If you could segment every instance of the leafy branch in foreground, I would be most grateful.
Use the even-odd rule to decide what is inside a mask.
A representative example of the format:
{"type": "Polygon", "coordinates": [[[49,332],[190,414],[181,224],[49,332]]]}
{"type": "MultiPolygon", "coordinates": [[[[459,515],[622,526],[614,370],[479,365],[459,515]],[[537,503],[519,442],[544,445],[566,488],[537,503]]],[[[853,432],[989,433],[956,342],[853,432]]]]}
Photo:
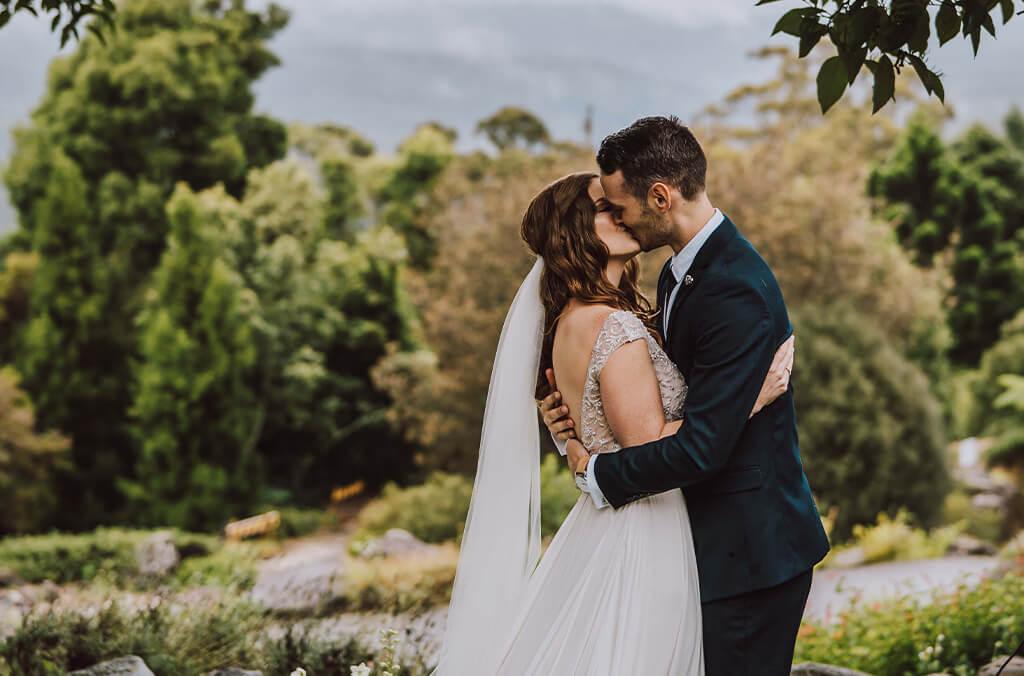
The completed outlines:
{"type": "Polygon", "coordinates": [[[51,31],[56,32],[59,27],[61,36],[60,45],[64,46],[73,35],[76,40],[80,39],[79,27],[86,18],[94,15],[99,21],[91,21],[86,28],[95,35],[102,44],[104,38],[100,22],[105,23],[111,30],[115,29],[113,19],[116,8],[113,0],[0,0],[0,29],[19,11],[27,12],[37,17],[43,12],[51,14],[50,25],[51,31]]]}
{"type": "MultiPolygon", "coordinates": [[[[806,57],[826,35],[838,52],[823,63],[817,77],[818,100],[823,113],[838,101],[866,65],[873,75],[873,108],[875,113],[894,98],[895,75],[908,66],[913,68],[928,93],[944,101],[944,89],[941,76],[927,64],[927,51],[934,32],[941,47],[959,35],[970,40],[976,56],[984,33],[996,37],[996,21],[992,16],[999,10],[1003,25],[1024,12],[1024,0],[1019,11],[1011,0],[805,0],[802,6],[788,11],[776,22],[772,35],[783,33],[799,38],[799,56],[806,57]]],[[[757,6],[773,3],[779,0],[758,0],[757,6]]]]}

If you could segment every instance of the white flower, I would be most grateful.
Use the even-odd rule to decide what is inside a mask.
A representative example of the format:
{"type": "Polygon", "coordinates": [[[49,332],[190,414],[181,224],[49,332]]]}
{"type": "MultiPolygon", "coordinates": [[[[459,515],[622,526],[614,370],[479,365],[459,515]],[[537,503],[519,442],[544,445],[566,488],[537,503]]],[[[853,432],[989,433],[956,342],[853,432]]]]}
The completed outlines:
{"type": "Polygon", "coordinates": [[[303,668],[299,667],[292,671],[290,675],[291,676],[307,676],[306,672],[303,668]]]}
{"type": "Polygon", "coordinates": [[[354,666],[350,666],[350,676],[370,676],[372,670],[364,663],[354,666]]]}

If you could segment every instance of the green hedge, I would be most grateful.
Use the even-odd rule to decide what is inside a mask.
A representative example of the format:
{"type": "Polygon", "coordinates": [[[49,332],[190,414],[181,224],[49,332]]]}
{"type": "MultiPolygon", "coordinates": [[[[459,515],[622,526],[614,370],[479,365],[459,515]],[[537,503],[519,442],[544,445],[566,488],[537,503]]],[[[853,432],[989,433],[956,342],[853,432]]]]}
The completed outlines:
{"type": "MultiPolygon", "coordinates": [[[[0,538],[0,569],[9,569],[27,582],[36,583],[49,580],[58,584],[94,582],[129,588],[148,583],[138,576],[135,558],[135,547],[156,531],[101,528],[88,533],[76,534],[53,533],[42,535],[0,538]]],[[[280,545],[264,542],[226,542],[217,536],[171,531],[182,560],[171,579],[181,585],[216,584],[227,587],[248,588],[255,580],[256,562],[280,545]]]]}
{"type": "MultiPolygon", "coordinates": [[[[435,472],[423,484],[402,488],[393,483],[387,484],[379,497],[368,504],[360,514],[358,520],[359,528],[352,540],[356,548],[369,538],[381,534],[391,528],[400,528],[408,531],[425,542],[438,543],[461,538],[472,492],[473,483],[471,479],[460,475],[435,472]]],[[[558,456],[548,454],[541,463],[541,518],[542,534],[546,536],[554,533],[578,499],[580,494],[564,461],[558,456]]]]}
{"type": "Polygon", "coordinates": [[[962,587],[955,592],[939,595],[929,605],[909,598],[857,606],[841,616],[837,624],[830,626],[805,624],[801,629],[796,652],[796,662],[810,661],[837,665],[862,671],[879,676],[916,676],[944,672],[958,676],[971,676],[996,656],[1009,654],[1024,638],[1024,573],[1015,573],[997,580],[986,580],[974,589],[962,587]]]}

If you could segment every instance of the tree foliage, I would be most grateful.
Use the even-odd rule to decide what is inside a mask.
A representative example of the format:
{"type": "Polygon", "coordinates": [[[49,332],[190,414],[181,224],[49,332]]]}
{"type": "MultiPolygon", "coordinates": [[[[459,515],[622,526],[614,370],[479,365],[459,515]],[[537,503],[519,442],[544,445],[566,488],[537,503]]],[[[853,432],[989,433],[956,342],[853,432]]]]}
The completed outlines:
{"type": "Polygon", "coordinates": [[[500,152],[515,147],[528,149],[549,143],[551,139],[548,130],[541,120],[532,113],[524,109],[512,106],[508,106],[501,109],[490,116],[479,121],[476,128],[477,133],[485,135],[488,139],[500,152]]]}
{"type": "Polygon", "coordinates": [[[263,165],[284,153],[285,131],[278,122],[252,113],[252,82],[277,62],[265,42],[284,25],[287,15],[273,4],[262,13],[246,11],[243,3],[205,2],[200,5],[184,0],[127,0],[118,7],[115,30],[102,45],[94,36],[85,36],[72,54],[53,60],[46,92],[27,127],[15,131],[15,150],[4,177],[26,242],[39,257],[26,323],[19,329],[18,365],[44,427],[55,427],[72,436],[72,470],[60,476],[60,493],[80,507],[63,513],[62,527],[75,528],[126,516],[114,478],[134,465],[135,448],[127,431],[127,412],[132,400],[130,358],[137,350],[135,321],[149,277],[163,254],[168,229],[164,205],[178,179],[198,190],[222,181],[233,194],[241,194],[249,167],[263,165]]]}
{"type": "Polygon", "coordinates": [[[951,146],[945,145],[932,121],[920,115],[913,118],[888,158],[874,170],[869,182],[869,193],[881,199],[881,213],[895,223],[898,238],[922,266],[931,266],[937,262],[951,271],[949,325],[956,339],[950,356],[963,365],[976,365],[983,351],[997,340],[999,329],[1024,303],[1024,267],[1021,263],[1021,241],[1018,234],[1024,231],[1024,211],[1017,197],[1024,188],[1024,155],[1008,141],[981,127],[973,127],[951,146]]]}
{"type": "MultiPolygon", "coordinates": [[[[837,53],[823,62],[817,76],[817,94],[822,113],[827,112],[855,81],[865,66],[873,75],[873,110],[877,111],[894,98],[896,75],[904,68],[912,68],[928,93],[943,101],[945,95],[941,77],[927,63],[929,43],[934,34],[941,46],[959,36],[970,39],[975,56],[979,49],[984,32],[995,38],[997,20],[1004,24],[1024,11],[1024,5],[1012,0],[856,0],[812,0],[784,13],[776,23],[772,34],[784,33],[799,39],[799,56],[806,57],[826,35],[837,53]],[[939,7],[933,16],[929,10],[935,6],[939,7]]],[[[758,0],[757,5],[773,4],[779,0],[758,0]]]]}
{"type": "Polygon", "coordinates": [[[941,409],[923,373],[891,346],[881,330],[864,321],[863,317],[840,306],[824,307],[804,306],[797,315],[796,327],[800,348],[793,378],[799,422],[801,452],[810,482],[822,508],[839,507],[833,535],[840,539],[850,536],[854,525],[873,522],[881,511],[894,516],[902,506],[908,508],[926,527],[936,524],[950,483],[944,454],[945,440],[941,409]]]}
{"type": "Polygon", "coordinates": [[[2,368],[0,372],[0,534],[23,533],[42,527],[52,518],[52,513],[58,503],[58,496],[53,485],[53,471],[63,462],[70,442],[56,432],[38,433],[35,428],[35,418],[30,398],[20,389],[18,375],[11,368],[2,368]]]}
{"type": "Polygon", "coordinates": [[[86,26],[99,40],[104,41],[104,30],[113,29],[116,6],[114,0],[0,0],[0,29],[18,12],[27,12],[38,18],[41,12],[49,14],[51,32],[60,31],[60,44],[62,48],[73,36],[76,40],[80,38],[79,27],[90,18],[94,19],[86,26]]]}

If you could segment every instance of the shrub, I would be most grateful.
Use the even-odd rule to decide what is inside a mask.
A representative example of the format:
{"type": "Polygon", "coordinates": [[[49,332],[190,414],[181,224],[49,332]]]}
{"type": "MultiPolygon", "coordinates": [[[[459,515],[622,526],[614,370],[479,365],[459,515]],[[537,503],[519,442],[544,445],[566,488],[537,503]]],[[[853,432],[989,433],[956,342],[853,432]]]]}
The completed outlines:
{"type": "MultiPolygon", "coordinates": [[[[944,556],[949,546],[963,530],[963,523],[958,523],[939,528],[929,533],[911,525],[909,515],[904,509],[891,519],[884,513],[879,514],[875,524],[868,526],[858,525],[853,527],[853,539],[849,545],[859,547],[863,551],[865,563],[875,563],[888,561],[936,558],[944,556]]],[[[832,549],[824,563],[826,566],[848,546],[832,549]]]]}
{"type": "Polygon", "coordinates": [[[261,611],[254,606],[234,600],[189,607],[188,613],[161,601],[140,612],[131,612],[112,602],[104,603],[95,614],[53,611],[29,616],[18,630],[0,646],[0,667],[6,665],[15,674],[57,675],[127,654],[139,655],[155,673],[188,676],[205,673],[213,669],[252,662],[258,657],[252,641],[263,622],[261,611]]]}
{"type": "MultiPolygon", "coordinates": [[[[52,581],[58,584],[77,582],[101,582],[115,586],[131,588],[147,581],[138,578],[135,547],[155,531],[101,528],[89,533],[75,534],[52,533],[45,535],[10,537],[0,540],[0,567],[9,569],[28,582],[52,581]]],[[[214,535],[174,532],[174,540],[183,561],[174,572],[173,579],[179,585],[213,584],[231,588],[247,589],[255,579],[257,561],[267,556],[280,545],[273,542],[226,542],[214,535]]]]}
{"type": "MultiPolygon", "coordinates": [[[[392,483],[385,486],[381,496],[368,504],[359,515],[359,527],[352,544],[356,549],[369,538],[383,533],[390,528],[403,528],[423,541],[434,543],[461,538],[472,492],[472,481],[460,475],[433,472],[424,484],[403,489],[392,483]]],[[[541,518],[542,534],[546,536],[554,533],[579,497],[580,493],[563,460],[557,455],[546,455],[541,465],[541,518]]]]}
{"type": "Polygon", "coordinates": [[[884,334],[855,312],[838,306],[814,309],[805,308],[796,318],[799,353],[793,377],[802,453],[807,474],[822,508],[838,507],[834,536],[839,541],[851,535],[854,524],[870,523],[881,511],[894,516],[902,507],[908,509],[924,527],[938,523],[944,498],[951,484],[944,454],[945,438],[941,410],[923,373],[890,345],[884,334]]]}
{"type": "Polygon", "coordinates": [[[420,610],[449,603],[459,553],[453,543],[447,543],[430,552],[397,557],[370,560],[354,559],[347,564],[343,582],[342,599],[347,608],[364,611],[379,610],[395,613],[420,610]]]}
{"type": "Polygon", "coordinates": [[[971,676],[996,656],[1009,654],[1024,636],[1024,576],[1012,573],[1001,579],[983,581],[977,588],[960,587],[956,592],[935,595],[929,602],[910,597],[853,608],[840,616],[838,624],[830,626],[806,624],[801,628],[796,649],[796,662],[811,661],[844,666],[880,676],[913,676],[944,672],[961,676],[971,676]]]}
{"type": "Polygon", "coordinates": [[[391,528],[403,528],[423,541],[435,543],[455,539],[462,533],[472,490],[472,483],[468,478],[458,475],[435,472],[430,475],[425,483],[417,486],[402,488],[393,483],[386,484],[380,497],[370,503],[363,509],[358,518],[359,528],[354,541],[381,534],[391,528]]]}
{"type": "Polygon", "coordinates": [[[1003,539],[1004,519],[999,509],[990,508],[980,508],[973,506],[970,496],[962,491],[954,491],[945,499],[943,520],[947,523],[963,522],[964,526],[964,532],[987,542],[996,543],[1003,539]]]}
{"type": "Polygon", "coordinates": [[[282,507],[267,507],[265,511],[276,509],[280,514],[280,524],[276,532],[277,537],[289,538],[306,536],[324,530],[335,529],[339,526],[336,514],[332,511],[320,508],[282,507]]]}

